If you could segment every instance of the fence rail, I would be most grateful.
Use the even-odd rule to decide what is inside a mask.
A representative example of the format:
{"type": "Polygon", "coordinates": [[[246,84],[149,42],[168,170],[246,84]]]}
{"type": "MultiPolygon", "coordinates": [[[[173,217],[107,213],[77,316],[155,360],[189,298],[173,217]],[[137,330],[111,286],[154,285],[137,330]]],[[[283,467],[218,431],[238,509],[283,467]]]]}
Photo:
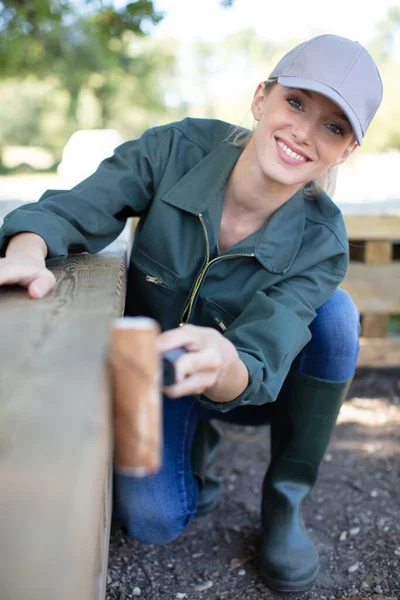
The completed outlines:
{"type": "Polygon", "coordinates": [[[362,319],[362,334],[360,354],[358,366],[400,366],[400,337],[394,338],[389,337],[389,328],[390,316],[400,316],[400,260],[396,260],[395,244],[400,242],[400,213],[390,215],[344,215],[351,249],[353,244],[356,249],[362,248],[363,252],[358,252],[357,260],[351,260],[348,273],[341,287],[350,293],[360,311],[362,319]]]}

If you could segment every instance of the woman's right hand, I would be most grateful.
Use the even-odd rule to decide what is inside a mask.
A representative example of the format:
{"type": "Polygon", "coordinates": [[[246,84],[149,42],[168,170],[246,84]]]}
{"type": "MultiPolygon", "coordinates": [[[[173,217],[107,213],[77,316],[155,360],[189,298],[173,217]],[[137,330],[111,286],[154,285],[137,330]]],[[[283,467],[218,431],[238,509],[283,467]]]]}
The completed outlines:
{"type": "Polygon", "coordinates": [[[17,284],[27,288],[30,297],[36,299],[43,297],[54,287],[56,280],[52,272],[47,268],[44,259],[19,256],[7,256],[0,259],[0,286],[7,285],[17,284]]]}

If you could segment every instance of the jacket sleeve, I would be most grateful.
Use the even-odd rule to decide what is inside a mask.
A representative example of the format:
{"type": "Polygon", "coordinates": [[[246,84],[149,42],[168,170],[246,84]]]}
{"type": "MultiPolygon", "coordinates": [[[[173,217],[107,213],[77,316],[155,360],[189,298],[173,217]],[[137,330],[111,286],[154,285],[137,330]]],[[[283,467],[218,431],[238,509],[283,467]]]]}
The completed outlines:
{"type": "Polygon", "coordinates": [[[236,407],[249,404],[258,405],[275,401],[294,359],[312,337],[308,326],[316,316],[316,309],[329,298],[344,278],[348,263],[348,255],[341,255],[341,270],[332,270],[332,261],[327,261],[283,281],[265,291],[257,291],[248,305],[224,334],[235,346],[249,373],[249,385],[240,396],[228,403],[216,403],[207,399],[203,394],[198,401],[206,407],[222,412],[226,412],[236,407]]]}
{"type": "Polygon", "coordinates": [[[32,232],[42,236],[48,247],[48,257],[65,256],[70,252],[97,252],[112,242],[122,231],[128,217],[141,215],[146,209],[153,196],[157,178],[163,167],[162,146],[159,142],[157,130],[148,130],[139,139],[124,143],[115,150],[113,156],[103,161],[95,173],[70,190],[47,190],[39,201],[24,205],[7,214],[0,230],[0,256],[4,256],[5,249],[10,237],[20,232],[32,232]]]}

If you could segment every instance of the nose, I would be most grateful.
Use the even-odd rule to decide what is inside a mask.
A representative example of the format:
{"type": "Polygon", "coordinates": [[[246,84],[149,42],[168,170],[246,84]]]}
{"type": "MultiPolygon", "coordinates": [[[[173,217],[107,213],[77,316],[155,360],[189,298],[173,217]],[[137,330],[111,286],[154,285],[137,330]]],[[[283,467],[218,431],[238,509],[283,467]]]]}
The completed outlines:
{"type": "Polygon", "coordinates": [[[292,134],[295,141],[299,144],[310,146],[311,144],[314,126],[313,122],[309,119],[303,118],[297,120],[292,129],[292,134]]]}

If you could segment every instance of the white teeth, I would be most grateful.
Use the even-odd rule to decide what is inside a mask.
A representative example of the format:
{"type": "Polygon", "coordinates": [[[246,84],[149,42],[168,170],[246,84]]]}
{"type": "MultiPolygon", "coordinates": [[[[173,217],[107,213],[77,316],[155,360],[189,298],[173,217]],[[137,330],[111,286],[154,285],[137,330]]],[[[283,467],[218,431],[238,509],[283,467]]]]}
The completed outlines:
{"type": "Polygon", "coordinates": [[[277,141],[278,144],[284,151],[287,155],[295,159],[300,160],[304,162],[308,161],[307,160],[305,157],[298,154],[294,152],[289,148],[280,140],[277,141]]]}

